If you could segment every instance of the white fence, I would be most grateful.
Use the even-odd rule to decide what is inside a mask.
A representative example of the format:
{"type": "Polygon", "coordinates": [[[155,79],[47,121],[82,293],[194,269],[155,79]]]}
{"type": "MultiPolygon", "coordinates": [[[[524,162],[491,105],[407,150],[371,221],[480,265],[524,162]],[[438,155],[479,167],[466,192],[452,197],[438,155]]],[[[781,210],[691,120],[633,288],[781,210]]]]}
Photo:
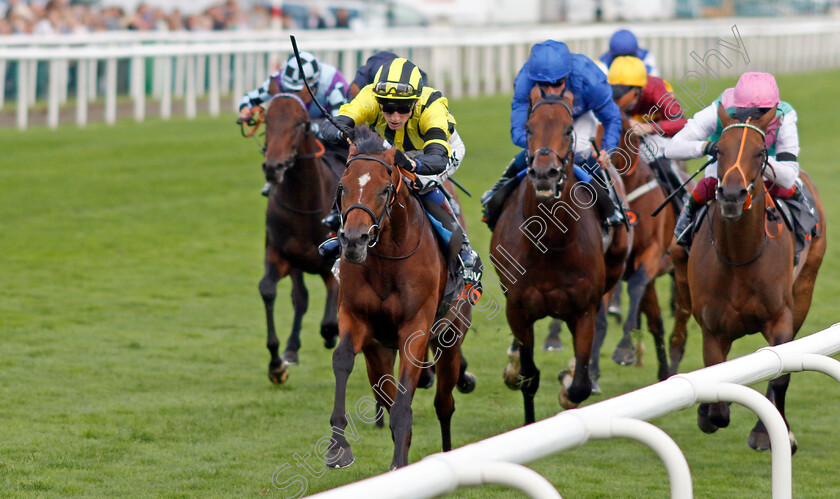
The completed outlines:
{"type": "MultiPolygon", "coordinates": [[[[75,100],[75,122],[82,127],[89,121],[89,106],[104,99],[104,122],[114,123],[118,115],[118,95],[123,92],[129,95],[133,117],[141,122],[149,111],[168,120],[176,108],[192,119],[201,109],[215,116],[223,109],[236,110],[241,95],[260,84],[290,50],[287,32],[255,33],[192,33],[146,34],[118,33],[84,37],[0,37],[0,90],[0,111],[14,100],[17,127],[27,129],[31,113],[43,113],[42,107],[34,106],[40,97],[46,100],[46,125],[59,127],[62,110],[72,96],[75,100]]],[[[562,25],[496,29],[465,29],[381,30],[370,36],[349,31],[304,31],[297,34],[300,48],[315,52],[322,60],[337,65],[350,80],[363,60],[376,51],[387,48],[410,58],[429,73],[431,83],[452,98],[511,92],[513,77],[526,58],[531,44],[550,38],[566,41],[572,50],[595,58],[606,49],[610,35],[622,25],[603,24],[582,26],[562,25]]],[[[840,20],[807,18],[799,19],[734,19],[639,24],[632,27],[642,45],[657,55],[661,73],[676,85],[693,73],[714,78],[754,70],[782,73],[840,67],[840,20]]],[[[689,78],[688,87],[702,84],[689,78]]]]}
{"type": "Polygon", "coordinates": [[[778,411],[762,394],[744,385],[774,378],[784,373],[810,370],[825,373],[840,382],[840,362],[827,356],[840,352],[840,322],[828,329],[784,345],[763,348],[755,353],[714,366],[672,377],[664,381],[615,398],[574,410],[565,411],[545,420],[445,453],[438,453],[401,469],[311,496],[320,499],[376,499],[426,498],[454,492],[459,487],[495,484],[516,488],[535,498],[560,498],[553,485],[537,473],[520,465],[566,450],[576,448],[591,440],[613,438],[635,439],[651,447],[664,462],[671,482],[671,498],[693,498],[692,481],[686,459],[674,441],[660,429],[644,421],[690,407],[699,402],[729,401],[743,404],[755,412],[766,426],[771,439],[772,495],[774,499],[792,498],[791,453],[786,425],[778,411]]]}

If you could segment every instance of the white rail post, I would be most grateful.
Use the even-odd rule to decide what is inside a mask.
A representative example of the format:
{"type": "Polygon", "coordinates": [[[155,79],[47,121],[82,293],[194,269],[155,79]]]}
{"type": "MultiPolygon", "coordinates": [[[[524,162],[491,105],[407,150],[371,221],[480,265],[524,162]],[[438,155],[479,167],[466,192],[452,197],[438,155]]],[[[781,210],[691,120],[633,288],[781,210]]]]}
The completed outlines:
{"type": "Polygon", "coordinates": [[[95,100],[97,96],[98,90],[98,64],[99,60],[94,58],[95,59],[90,59],[87,69],[88,73],[88,79],[87,77],[88,86],[86,90],[89,100],[95,100]]]}
{"type": "Polygon", "coordinates": [[[185,114],[188,119],[194,119],[196,116],[196,69],[195,65],[196,61],[196,56],[188,56],[186,59],[186,91],[185,114]]]}
{"type": "Polygon", "coordinates": [[[117,96],[117,59],[114,57],[109,57],[106,62],[106,91],[105,114],[105,121],[108,125],[116,123],[117,111],[117,104],[116,100],[117,96]]]}
{"type": "Polygon", "coordinates": [[[29,89],[29,67],[30,61],[23,59],[18,60],[17,75],[18,79],[17,83],[16,108],[16,117],[17,125],[20,130],[26,129],[28,125],[28,109],[29,97],[27,93],[29,89]]]}
{"type": "Polygon", "coordinates": [[[738,403],[754,411],[766,428],[771,442],[772,495],[772,499],[792,499],[792,474],[791,451],[788,429],[783,418],[774,405],[765,396],[750,388],[740,385],[729,383],[707,383],[696,379],[688,375],[678,375],[675,377],[689,380],[695,388],[698,401],[702,402],[713,403],[725,401],[738,403]]]}
{"type": "Polygon", "coordinates": [[[538,473],[524,466],[507,462],[485,462],[471,465],[458,466],[454,469],[459,486],[478,486],[490,484],[506,486],[517,489],[534,499],[563,499],[551,483],[538,473]]]}
{"type": "Polygon", "coordinates": [[[139,122],[143,121],[145,117],[145,109],[146,103],[145,98],[146,94],[145,85],[145,58],[141,57],[133,57],[131,60],[131,94],[134,104],[133,109],[134,119],[139,122]]]}
{"type": "Polygon", "coordinates": [[[506,44],[499,47],[499,58],[497,63],[499,70],[500,87],[499,92],[508,93],[512,92],[512,85],[513,77],[511,59],[512,55],[511,46],[506,44]]]}
{"type": "Polygon", "coordinates": [[[489,45],[483,47],[480,49],[483,55],[482,61],[483,85],[483,89],[482,93],[485,95],[493,95],[496,90],[496,81],[497,53],[498,47],[494,45],[489,45]]]}
{"type": "Polygon", "coordinates": [[[7,60],[3,59],[0,59],[0,109],[4,108],[5,98],[5,86],[7,66],[7,60]]]}
{"type": "Polygon", "coordinates": [[[31,59],[28,66],[29,72],[29,77],[28,82],[29,86],[28,90],[27,95],[29,99],[29,104],[34,105],[37,99],[37,77],[39,61],[35,59],[31,59]]]}
{"type": "Polygon", "coordinates": [[[234,54],[233,77],[233,82],[232,107],[234,111],[238,111],[239,107],[239,102],[244,92],[244,55],[240,53],[234,54]]]}
{"type": "Polygon", "coordinates": [[[209,99],[208,106],[209,114],[214,117],[218,116],[220,111],[219,72],[219,60],[220,56],[217,54],[211,54],[209,57],[209,99]]]}
{"type": "Polygon", "coordinates": [[[97,64],[95,60],[83,59],[78,60],[77,73],[76,100],[76,122],[79,127],[86,127],[88,116],[88,77],[89,75],[88,66],[97,64]]]}
{"type": "Polygon", "coordinates": [[[468,96],[472,98],[478,97],[480,93],[481,75],[479,68],[480,47],[473,45],[474,46],[469,46],[465,49],[466,55],[466,63],[467,69],[466,74],[468,90],[468,96]]]}
{"type": "Polygon", "coordinates": [[[606,420],[581,420],[588,430],[592,439],[626,438],[635,440],[648,446],[655,452],[663,462],[670,478],[671,494],[671,499],[683,499],[693,497],[692,481],[690,471],[684,455],[676,443],[661,429],[645,421],[629,418],[610,418],[606,420]]]}
{"type": "Polygon", "coordinates": [[[206,79],[207,55],[195,55],[196,71],[196,83],[195,87],[197,96],[204,96],[206,92],[206,79]]]}
{"type": "Polygon", "coordinates": [[[49,60],[48,83],[48,104],[47,123],[50,128],[54,129],[58,127],[59,121],[60,89],[61,79],[59,75],[62,60],[49,60]]]}
{"type": "Polygon", "coordinates": [[[173,57],[163,57],[163,62],[161,65],[161,89],[162,93],[160,103],[160,115],[163,120],[168,120],[171,118],[172,110],[172,96],[173,88],[172,73],[173,57]]]}
{"type": "Polygon", "coordinates": [[[231,54],[222,54],[220,57],[220,68],[219,89],[220,95],[226,95],[230,92],[231,86],[231,54]]]}

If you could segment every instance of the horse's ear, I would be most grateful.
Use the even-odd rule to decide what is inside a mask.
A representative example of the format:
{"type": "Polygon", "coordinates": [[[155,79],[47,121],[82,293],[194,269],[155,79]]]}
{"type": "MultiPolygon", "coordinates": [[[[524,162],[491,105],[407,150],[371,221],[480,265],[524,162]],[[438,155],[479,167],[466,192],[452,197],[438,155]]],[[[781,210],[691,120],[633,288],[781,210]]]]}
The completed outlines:
{"type": "Polygon", "coordinates": [[[771,121],[775,118],[778,105],[772,108],[766,113],[756,122],[756,126],[757,126],[763,130],[766,130],[771,121]]]}
{"type": "Polygon", "coordinates": [[[397,150],[396,147],[390,147],[390,148],[384,151],[383,155],[385,159],[388,164],[394,165],[394,157],[397,150]]]}
{"type": "Polygon", "coordinates": [[[352,143],[352,141],[349,147],[349,152],[348,156],[351,157],[357,155],[357,149],[355,143],[352,143]]]}
{"type": "Polygon", "coordinates": [[[574,95],[570,90],[569,92],[568,87],[564,93],[563,92],[562,100],[568,105],[570,109],[574,109],[574,95]]]}
{"type": "Polygon", "coordinates": [[[717,114],[718,112],[718,117],[723,128],[728,126],[737,122],[737,120],[729,115],[721,102],[718,107],[717,114]]]}
{"type": "Polygon", "coordinates": [[[278,93],[280,93],[280,89],[279,85],[276,80],[273,77],[270,83],[268,91],[269,95],[274,95],[278,93]]]}
{"type": "Polygon", "coordinates": [[[530,92],[530,97],[531,107],[532,107],[539,102],[544,99],[544,94],[542,90],[539,85],[534,85],[530,92]]]}

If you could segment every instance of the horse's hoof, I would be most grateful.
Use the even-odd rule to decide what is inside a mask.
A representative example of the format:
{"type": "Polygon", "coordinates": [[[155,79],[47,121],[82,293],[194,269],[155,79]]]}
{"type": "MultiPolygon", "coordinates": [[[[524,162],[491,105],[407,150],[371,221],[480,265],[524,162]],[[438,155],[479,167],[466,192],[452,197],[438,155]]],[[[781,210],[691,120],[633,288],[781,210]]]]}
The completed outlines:
{"type": "Polygon", "coordinates": [[[748,438],[748,444],[751,449],[758,451],[765,451],[771,449],[769,436],[766,431],[761,431],[753,429],[750,434],[748,438]]]}
{"type": "Polygon", "coordinates": [[[636,360],[636,356],[635,351],[632,346],[627,348],[621,347],[617,347],[614,352],[612,356],[612,360],[616,363],[622,366],[629,366],[635,364],[636,360]]]}
{"type": "Polygon", "coordinates": [[[273,362],[269,364],[269,370],[268,375],[269,379],[272,383],[277,385],[282,384],[288,379],[289,371],[285,363],[281,359],[278,365],[271,366],[273,362]]]}
{"type": "Polygon", "coordinates": [[[596,395],[600,395],[602,392],[598,382],[598,378],[593,376],[590,376],[591,388],[591,394],[596,395]]]}
{"type": "Polygon", "coordinates": [[[330,448],[327,453],[325,461],[326,466],[330,468],[337,469],[344,468],[350,466],[355,460],[353,453],[349,446],[345,447],[341,447],[336,449],[330,448]]]}
{"type": "Polygon", "coordinates": [[[298,352],[290,350],[285,350],[282,356],[283,361],[288,365],[298,365],[299,361],[298,356],[298,352]]]}
{"type": "Polygon", "coordinates": [[[572,402],[569,398],[568,393],[567,387],[562,385],[558,393],[558,399],[560,406],[566,409],[572,409],[576,408],[580,404],[572,402]]]}
{"type": "Polygon", "coordinates": [[[709,408],[710,404],[706,403],[702,403],[698,408],[697,422],[699,429],[705,433],[714,433],[719,428],[709,420],[709,408]]]}
{"type": "Polygon", "coordinates": [[[521,367],[520,362],[520,355],[518,350],[516,351],[508,350],[509,362],[504,369],[503,378],[505,385],[512,390],[519,390],[521,381],[519,376],[521,367]]]}
{"type": "Polygon", "coordinates": [[[795,454],[798,448],[798,443],[792,431],[789,430],[789,439],[791,447],[791,455],[795,454]]]}
{"type": "Polygon", "coordinates": [[[607,310],[608,315],[615,317],[618,324],[622,324],[622,314],[621,307],[617,305],[610,305],[607,310]]]}
{"type": "Polygon", "coordinates": [[[470,393],[475,390],[476,382],[476,378],[474,374],[468,371],[464,371],[464,372],[457,382],[456,386],[459,392],[466,394],[470,393]]]}
{"type": "Polygon", "coordinates": [[[334,348],[336,346],[338,337],[338,325],[321,325],[321,335],[324,340],[324,344],[325,348],[330,349],[334,348]]]}
{"type": "Polygon", "coordinates": [[[542,347],[543,351],[560,351],[564,349],[564,347],[560,339],[557,338],[547,337],[542,347]]]}

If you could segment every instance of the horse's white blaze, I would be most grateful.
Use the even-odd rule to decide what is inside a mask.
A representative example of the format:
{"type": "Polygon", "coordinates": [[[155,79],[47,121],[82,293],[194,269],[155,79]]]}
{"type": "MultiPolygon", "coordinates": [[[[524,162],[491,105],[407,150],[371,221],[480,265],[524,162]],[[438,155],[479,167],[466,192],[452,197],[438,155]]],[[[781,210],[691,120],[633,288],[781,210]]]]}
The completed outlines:
{"type": "Polygon", "coordinates": [[[363,190],[365,186],[371,179],[371,177],[369,173],[365,173],[358,179],[360,188],[359,195],[358,203],[361,203],[362,199],[363,190]]]}

